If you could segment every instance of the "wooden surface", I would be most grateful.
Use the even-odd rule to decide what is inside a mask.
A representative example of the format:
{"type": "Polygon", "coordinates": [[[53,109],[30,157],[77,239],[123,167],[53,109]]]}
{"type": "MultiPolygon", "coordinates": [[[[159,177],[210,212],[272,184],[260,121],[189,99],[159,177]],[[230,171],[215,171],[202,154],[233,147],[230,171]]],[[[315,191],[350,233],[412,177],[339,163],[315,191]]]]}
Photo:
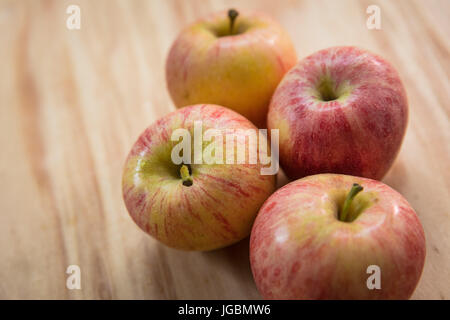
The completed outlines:
{"type": "Polygon", "coordinates": [[[165,87],[164,62],[170,45],[183,26],[208,13],[230,7],[257,9],[269,13],[283,25],[291,35],[300,58],[326,47],[337,45],[357,45],[379,53],[395,65],[405,83],[410,105],[409,127],[399,156],[384,181],[404,195],[416,210],[424,226],[427,242],[427,256],[424,272],[413,299],[450,299],[450,184],[449,77],[450,1],[271,1],[187,1],[72,1],[0,1],[0,8],[0,277],[0,298],[100,299],[119,298],[229,298],[260,299],[252,279],[248,259],[248,239],[226,249],[207,253],[181,252],[166,248],[141,232],[128,216],[121,197],[121,176],[124,159],[137,136],[156,119],[174,109],[165,87]],[[81,6],[81,30],[66,29],[66,8],[70,3],[81,6]],[[82,290],[66,289],[66,267],[73,264],[80,265],[82,290]],[[368,30],[366,9],[372,3],[381,7],[381,30],[368,30]]]}

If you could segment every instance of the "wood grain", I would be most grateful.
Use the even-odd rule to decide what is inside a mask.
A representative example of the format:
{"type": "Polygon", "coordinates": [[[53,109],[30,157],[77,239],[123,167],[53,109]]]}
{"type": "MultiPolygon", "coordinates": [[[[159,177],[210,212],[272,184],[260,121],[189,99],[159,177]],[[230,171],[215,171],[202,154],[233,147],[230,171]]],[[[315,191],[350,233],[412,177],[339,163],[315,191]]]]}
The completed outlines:
{"type": "Polygon", "coordinates": [[[323,48],[335,45],[357,45],[378,53],[393,63],[399,71],[407,89],[410,106],[409,128],[398,159],[384,181],[403,194],[417,211],[425,230],[427,241],[427,258],[423,275],[413,299],[450,299],[450,132],[449,127],[450,75],[450,1],[287,1],[99,1],[0,1],[0,180],[0,299],[51,299],[122,299],[206,298],[253,299],[260,298],[252,279],[248,259],[248,239],[229,248],[207,253],[179,252],[162,246],[140,231],[128,216],[121,197],[121,176],[124,160],[133,142],[148,125],[174,108],[165,87],[164,64],[170,45],[183,26],[208,13],[230,7],[256,9],[270,13],[289,31],[301,58],[323,48]],[[72,263],[81,267],[82,290],[66,289],[66,267],[72,263]],[[372,3],[381,7],[382,30],[366,29],[366,9],[372,3]],[[81,30],[66,29],[66,8],[70,3],[81,6],[81,30]]]}

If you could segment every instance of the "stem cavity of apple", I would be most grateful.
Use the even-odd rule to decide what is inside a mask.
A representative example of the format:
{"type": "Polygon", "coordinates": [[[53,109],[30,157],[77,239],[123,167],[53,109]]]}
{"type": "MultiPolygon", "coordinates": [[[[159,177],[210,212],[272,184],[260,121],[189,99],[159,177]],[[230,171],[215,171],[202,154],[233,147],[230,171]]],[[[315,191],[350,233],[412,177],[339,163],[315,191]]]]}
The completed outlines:
{"type": "Polygon", "coordinates": [[[233,35],[233,30],[234,24],[236,19],[239,14],[239,12],[237,10],[233,9],[229,9],[228,11],[228,15],[230,22],[230,35],[233,35]]]}
{"type": "Polygon", "coordinates": [[[349,222],[353,220],[349,219],[352,217],[348,215],[350,206],[353,200],[357,194],[363,190],[362,186],[356,183],[354,183],[344,202],[342,209],[339,216],[339,220],[343,222],[349,222]]]}
{"type": "Polygon", "coordinates": [[[323,101],[326,102],[335,100],[339,98],[339,96],[336,91],[334,85],[333,81],[329,78],[324,78],[320,83],[318,87],[319,94],[319,98],[323,101]]]}
{"type": "Polygon", "coordinates": [[[185,186],[192,186],[193,182],[193,180],[188,166],[189,165],[183,164],[180,169],[180,175],[182,179],[182,184],[185,186]]]}

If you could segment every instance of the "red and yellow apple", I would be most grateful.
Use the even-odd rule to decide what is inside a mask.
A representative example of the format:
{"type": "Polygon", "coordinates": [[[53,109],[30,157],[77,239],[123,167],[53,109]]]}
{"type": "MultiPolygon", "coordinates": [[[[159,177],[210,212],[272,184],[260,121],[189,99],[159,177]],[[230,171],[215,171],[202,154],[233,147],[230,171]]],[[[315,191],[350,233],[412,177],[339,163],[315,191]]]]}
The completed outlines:
{"type": "MultiPolygon", "coordinates": [[[[172,153],[178,142],[172,139],[173,130],[184,129],[193,134],[190,139],[195,140],[195,124],[200,120],[203,133],[212,128],[222,133],[233,132],[237,135],[233,145],[227,143],[223,155],[228,149],[239,148],[239,144],[245,144],[245,150],[257,149],[264,141],[254,141],[238,138],[248,130],[258,130],[251,122],[236,112],[223,107],[212,105],[196,105],[180,109],[165,116],[145,130],[134,145],[126,161],[123,174],[122,187],[125,204],[132,218],[141,229],[168,246],[179,249],[192,250],[212,250],[232,244],[248,236],[257,213],[263,203],[275,189],[275,175],[261,175],[261,164],[237,163],[200,163],[194,159],[188,163],[174,164],[172,153]]],[[[201,152],[205,151],[213,140],[200,142],[201,152]]]]}
{"type": "Polygon", "coordinates": [[[367,51],[353,47],[334,47],[319,51],[302,60],[288,72],[277,88],[271,102],[267,119],[269,129],[279,129],[280,145],[280,164],[287,175],[292,179],[320,173],[339,173],[365,177],[380,180],[390,168],[399,150],[406,130],[408,118],[408,107],[406,93],[396,70],[384,59],[367,51]]]}
{"type": "Polygon", "coordinates": [[[295,50],[288,35],[279,24],[270,18],[260,13],[251,13],[243,12],[239,14],[234,10],[214,14],[193,24],[182,31],[172,46],[166,62],[166,77],[168,89],[174,102],[177,107],[201,103],[209,103],[224,106],[236,111],[246,117],[259,127],[265,127],[268,108],[272,94],[284,75],[297,61],[295,50]]]}
{"type": "Polygon", "coordinates": [[[383,183],[374,180],[346,175],[328,174],[319,174],[294,181],[275,192],[264,204],[255,220],[250,239],[250,255],[251,267],[258,290],[264,298],[271,299],[406,299],[411,296],[421,276],[426,252],[424,232],[416,213],[403,196],[383,183]],[[371,274],[367,274],[371,266],[379,268],[379,288],[369,287],[367,283],[371,274]]]}

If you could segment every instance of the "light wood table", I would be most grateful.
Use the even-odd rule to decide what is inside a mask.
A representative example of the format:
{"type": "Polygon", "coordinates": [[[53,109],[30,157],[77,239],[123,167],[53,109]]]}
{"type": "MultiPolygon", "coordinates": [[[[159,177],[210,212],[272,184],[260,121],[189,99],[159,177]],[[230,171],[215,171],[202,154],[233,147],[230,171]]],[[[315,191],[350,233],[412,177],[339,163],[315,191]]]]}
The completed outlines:
{"type": "Polygon", "coordinates": [[[121,195],[121,177],[124,160],[135,139],[152,122],[174,109],[165,86],[164,63],[170,45],[182,27],[211,12],[231,7],[264,10],[278,20],[290,32],[300,59],[322,48],[338,45],[357,45],[382,55],[396,66],[406,86],[410,105],[409,127],[399,156],[384,181],[403,194],[417,211],[426,233],[427,255],[424,272],[413,299],[450,299],[450,133],[449,129],[450,73],[450,1],[284,1],[156,1],[73,1],[0,1],[0,267],[0,298],[100,299],[119,298],[229,298],[260,299],[251,275],[248,258],[248,239],[228,248],[208,253],[181,252],[164,247],[139,230],[127,214],[121,195]],[[73,264],[81,267],[82,290],[66,289],[66,268],[73,264]],[[66,29],[66,9],[72,3],[81,7],[81,30],[66,29]],[[368,30],[366,7],[376,3],[381,9],[381,30],[368,30]]]}

